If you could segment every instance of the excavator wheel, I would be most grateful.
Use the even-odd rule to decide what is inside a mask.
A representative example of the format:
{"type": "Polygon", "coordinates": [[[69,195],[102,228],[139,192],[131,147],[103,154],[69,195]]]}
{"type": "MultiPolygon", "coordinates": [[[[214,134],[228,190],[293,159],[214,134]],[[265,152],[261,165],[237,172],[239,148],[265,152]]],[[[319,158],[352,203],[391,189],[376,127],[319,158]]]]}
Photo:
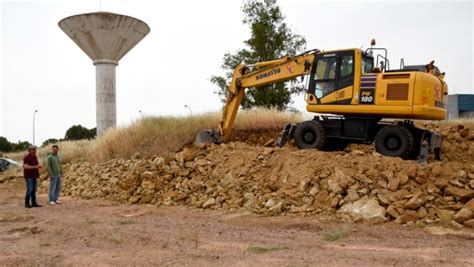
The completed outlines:
{"type": "Polygon", "coordinates": [[[414,148],[414,137],[412,133],[406,128],[402,126],[398,125],[388,125],[379,130],[375,138],[375,145],[376,151],[384,155],[394,157],[400,157],[404,159],[409,158],[414,148]]]}
{"type": "Polygon", "coordinates": [[[326,142],[326,137],[325,133],[324,128],[318,121],[307,121],[300,124],[296,129],[294,135],[294,139],[296,144],[298,148],[303,149],[307,149],[312,148],[321,149],[325,146],[326,142]]]}

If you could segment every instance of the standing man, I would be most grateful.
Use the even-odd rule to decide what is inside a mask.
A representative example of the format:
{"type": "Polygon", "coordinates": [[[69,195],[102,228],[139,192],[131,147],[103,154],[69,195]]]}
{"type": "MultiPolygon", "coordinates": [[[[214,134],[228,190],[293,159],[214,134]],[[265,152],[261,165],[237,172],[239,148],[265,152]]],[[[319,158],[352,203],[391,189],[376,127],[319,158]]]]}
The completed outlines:
{"type": "Polygon", "coordinates": [[[57,145],[52,145],[52,153],[48,155],[47,160],[47,170],[50,177],[49,200],[49,204],[53,205],[57,204],[61,204],[62,202],[58,200],[59,195],[61,186],[61,182],[62,170],[60,159],[58,152],[59,149],[57,145]]]}
{"type": "Polygon", "coordinates": [[[41,169],[36,154],[36,146],[28,146],[28,154],[23,158],[23,162],[24,176],[26,183],[25,208],[40,207],[42,206],[37,203],[36,197],[37,185],[37,180],[39,177],[39,169],[41,169]],[[31,200],[31,206],[30,203],[30,198],[31,200]]]}

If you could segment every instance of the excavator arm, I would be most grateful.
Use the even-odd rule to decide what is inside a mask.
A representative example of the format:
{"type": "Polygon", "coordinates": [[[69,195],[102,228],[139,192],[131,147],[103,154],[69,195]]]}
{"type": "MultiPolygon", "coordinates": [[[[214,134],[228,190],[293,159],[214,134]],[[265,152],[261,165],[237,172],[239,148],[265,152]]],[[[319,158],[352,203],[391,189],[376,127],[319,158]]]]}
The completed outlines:
{"type": "Polygon", "coordinates": [[[309,74],[314,60],[315,55],[320,50],[312,50],[293,57],[287,57],[275,60],[262,62],[247,66],[243,64],[238,65],[235,69],[229,86],[226,101],[222,113],[222,117],[218,124],[217,130],[209,131],[203,131],[199,132],[196,139],[196,143],[217,143],[226,142],[230,139],[234,122],[246,88],[254,88],[283,81],[287,81],[297,77],[309,74]],[[248,73],[250,67],[256,68],[248,73]]]}

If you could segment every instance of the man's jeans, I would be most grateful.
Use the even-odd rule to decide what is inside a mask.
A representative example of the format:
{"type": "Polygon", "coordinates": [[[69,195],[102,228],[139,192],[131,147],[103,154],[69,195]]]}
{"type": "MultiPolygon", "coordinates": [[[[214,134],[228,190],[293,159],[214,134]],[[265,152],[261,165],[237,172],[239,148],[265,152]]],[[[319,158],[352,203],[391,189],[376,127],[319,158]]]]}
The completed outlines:
{"type": "Polygon", "coordinates": [[[56,202],[58,199],[61,187],[61,176],[59,175],[55,176],[52,176],[50,181],[49,196],[49,201],[52,202],[50,201],[56,202]]]}
{"type": "Polygon", "coordinates": [[[37,185],[37,179],[32,177],[28,177],[25,179],[26,183],[26,187],[25,204],[26,206],[30,205],[30,197],[31,199],[32,205],[37,205],[36,197],[37,185]]]}

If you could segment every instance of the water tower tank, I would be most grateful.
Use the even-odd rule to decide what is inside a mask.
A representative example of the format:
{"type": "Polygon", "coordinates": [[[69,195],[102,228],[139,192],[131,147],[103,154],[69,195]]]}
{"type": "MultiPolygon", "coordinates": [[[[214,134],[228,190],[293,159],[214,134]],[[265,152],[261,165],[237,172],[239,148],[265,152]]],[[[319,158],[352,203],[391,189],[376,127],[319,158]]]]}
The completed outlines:
{"type": "Polygon", "coordinates": [[[59,27],[90,57],[96,67],[96,109],[97,131],[98,136],[102,135],[106,129],[116,126],[116,80],[115,69],[120,59],[145,37],[149,33],[150,29],[146,23],[138,19],[129,16],[106,12],[96,12],[71,16],[63,19],[58,23],[59,27]]]}

